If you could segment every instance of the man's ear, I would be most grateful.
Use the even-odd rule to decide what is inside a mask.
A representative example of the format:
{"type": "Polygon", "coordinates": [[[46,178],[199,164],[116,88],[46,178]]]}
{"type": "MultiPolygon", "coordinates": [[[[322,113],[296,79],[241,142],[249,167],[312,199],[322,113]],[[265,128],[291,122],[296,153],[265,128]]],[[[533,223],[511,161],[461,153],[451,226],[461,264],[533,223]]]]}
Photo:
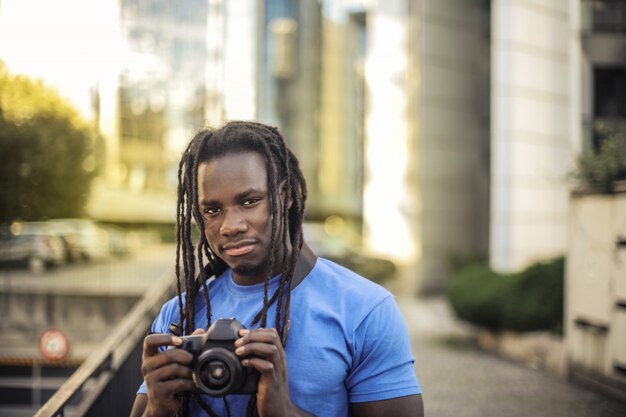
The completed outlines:
{"type": "MultiPolygon", "coordinates": [[[[280,182],[279,187],[279,191],[281,202],[282,203],[286,197],[287,192],[286,187],[286,180],[284,180],[280,182]]],[[[293,199],[290,197],[288,204],[288,209],[290,209],[293,203],[293,199]]]]}

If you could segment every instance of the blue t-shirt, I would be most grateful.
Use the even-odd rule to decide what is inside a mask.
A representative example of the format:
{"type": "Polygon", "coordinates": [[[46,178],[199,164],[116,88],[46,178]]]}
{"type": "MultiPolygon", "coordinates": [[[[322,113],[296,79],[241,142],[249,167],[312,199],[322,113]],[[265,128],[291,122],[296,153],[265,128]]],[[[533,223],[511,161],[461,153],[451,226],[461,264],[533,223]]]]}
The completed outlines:
{"type": "MultiPolygon", "coordinates": [[[[320,417],[346,417],[349,413],[349,403],[376,401],[422,393],[413,368],[414,359],[411,353],[407,327],[391,293],[382,287],[328,260],[319,257],[314,268],[292,292],[289,335],[286,350],[291,400],[300,408],[320,417]]],[[[263,284],[243,286],[235,284],[230,268],[209,285],[212,319],[235,317],[248,328],[257,313],[262,308],[263,284]]],[[[170,323],[177,323],[179,315],[178,302],[176,297],[165,304],[152,326],[152,332],[167,333],[170,323]]],[[[227,401],[233,416],[244,416],[249,395],[229,395],[227,401]]],[[[199,294],[196,303],[196,328],[207,328],[205,297],[199,294]]],[[[202,397],[218,415],[227,415],[222,398],[202,397]]],[[[191,400],[192,416],[205,416],[204,412],[191,400]]],[[[268,327],[275,323],[275,307],[268,312],[268,327]]],[[[278,285],[278,276],[270,281],[270,296],[278,285]]],[[[147,393],[144,383],[138,393],[147,393]]]]}

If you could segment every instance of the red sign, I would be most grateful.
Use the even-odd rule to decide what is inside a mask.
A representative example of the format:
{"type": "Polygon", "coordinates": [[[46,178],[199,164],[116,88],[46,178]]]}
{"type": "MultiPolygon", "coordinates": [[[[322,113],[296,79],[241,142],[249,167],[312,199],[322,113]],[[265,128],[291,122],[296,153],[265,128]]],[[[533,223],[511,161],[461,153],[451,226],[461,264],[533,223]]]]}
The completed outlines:
{"type": "Polygon", "coordinates": [[[69,352],[70,343],[67,337],[60,329],[54,328],[48,328],[41,333],[39,340],[39,347],[40,351],[45,358],[52,361],[60,361],[66,358],[69,352]]]}

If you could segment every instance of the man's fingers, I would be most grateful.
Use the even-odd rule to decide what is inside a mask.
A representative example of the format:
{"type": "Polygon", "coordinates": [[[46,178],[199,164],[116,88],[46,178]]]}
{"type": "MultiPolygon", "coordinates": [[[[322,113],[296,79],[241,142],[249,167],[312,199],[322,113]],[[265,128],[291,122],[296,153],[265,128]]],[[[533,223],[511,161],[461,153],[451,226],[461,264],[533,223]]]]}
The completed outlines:
{"type": "Polygon", "coordinates": [[[190,366],[193,360],[193,355],[185,350],[179,349],[169,349],[157,355],[150,357],[144,357],[142,365],[142,373],[145,375],[154,370],[165,366],[171,363],[179,364],[188,367],[190,366]]]}
{"type": "Polygon", "coordinates": [[[253,367],[263,374],[271,374],[277,369],[281,369],[284,365],[285,357],[284,350],[278,332],[274,329],[261,329],[254,330],[240,333],[242,337],[236,340],[235,344],[236,348],[235,352],[239,357],[243,358],[242,363],[244,366],[253,367]]]}
{"type": "MultiPolygon", "coordinates": [[[[167,355],[170,353],[165,351],[163,354],[144,362],[141,366],[141,372],[146,379],[151,378],[156,381],[177,378],[192,378],[193,372],[189,365],[191,365],[191,359],[186,356],[176,355],[167,355]]],[[[181,353],[191,357],[191,354],[181,351],[181,353]]]]}
{"type": "Polygon", "coordinates": [[[249,331],[240,331],[241,337],[234,342],[236,347],[242,346],[249,343],[255,342],[268,343],[282,346],[278,333],[275,329],[271,328],[271,329],[260,328],[255,330],[249,331]]]}
{"type": "Polygon", "coordinates": [[[156,396],[163,397],[174,397],[178,393],[189,391],[193,391],[196,389],[195,384],[192,379],[179,378],[162,381],[158,383],[153,386],[153,391],[156,396]]]}
{"type": "Polygon", "coordinates": [[[143,354],[143,358],[154,356],[159,352],[159,347],[164,346],[178,346],[182,343],[182,339],[178,337],[167,334],[152,334],[144,337],[143,354]]]}
{"type": "Polygon", "coordinates": [[[267,359],[272,361],[279,360],[281,353],[281,349],[277,346],[273,344],[257,342],[252,342],[237,348],[235,352],[239,356],[243,357],[248,356],[254,356],[267,359]]]}
{"type": "Polygon", "coordinates": [[[273,373],[276,368],[273,363],[263,359],[254,357],[252,358],[245,359],[242,361],[242,365],[248,367],[252,367],[263,374],[269,374],[273,373]]]}

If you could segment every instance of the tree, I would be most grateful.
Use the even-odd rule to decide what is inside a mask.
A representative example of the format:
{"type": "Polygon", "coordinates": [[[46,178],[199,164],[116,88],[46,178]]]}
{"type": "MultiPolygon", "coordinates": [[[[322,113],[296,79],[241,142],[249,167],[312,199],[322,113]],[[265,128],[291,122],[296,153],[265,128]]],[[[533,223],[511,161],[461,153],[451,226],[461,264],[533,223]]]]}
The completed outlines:
{"type": "Polygon", "coordinates": [[[91,182],[98,170],[94,152],[99,136],[80,116],[76,110],[53,89],[44,85],[41,81],[34,81],[26,77],[10,74],[0,61],[0,222],[7,223],[17,220],[42,220],[61,217],[79,217],[84,213],[91,182]]]}

